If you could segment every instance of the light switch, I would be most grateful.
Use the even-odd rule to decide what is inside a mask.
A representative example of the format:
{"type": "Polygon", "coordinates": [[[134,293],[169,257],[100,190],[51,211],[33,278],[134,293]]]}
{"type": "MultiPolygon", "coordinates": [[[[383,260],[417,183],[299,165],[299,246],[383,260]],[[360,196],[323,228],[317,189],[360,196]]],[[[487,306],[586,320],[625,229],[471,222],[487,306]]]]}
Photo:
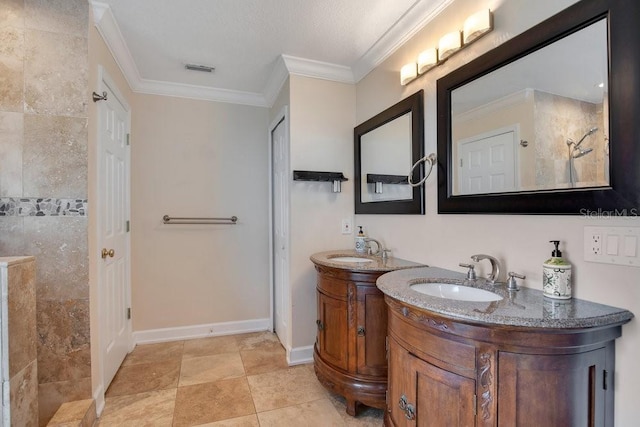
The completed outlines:
{"type": "Polygon", "coordinates": [[[637,253],[637,237],[635,236],[625,236],[624,241],[624,255],[628,257],[636,257],[637,253]]]}
{"type": "Polygon", "coordinates": [[[618,251],[619,237],[618,235],[608,235],[607,237],[606,252],[609,255],[618,255],[618,251]]]}

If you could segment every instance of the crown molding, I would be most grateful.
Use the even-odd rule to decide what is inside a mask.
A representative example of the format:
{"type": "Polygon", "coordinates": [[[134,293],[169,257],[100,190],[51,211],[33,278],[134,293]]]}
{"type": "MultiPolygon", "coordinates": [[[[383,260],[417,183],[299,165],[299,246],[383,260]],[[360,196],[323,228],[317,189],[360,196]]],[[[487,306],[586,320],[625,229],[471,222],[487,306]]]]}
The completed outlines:
{"type": "Polygon", "coordinates": [[[99,33],[102,37],[132,90],[140,80],[140,76],[134,60],[125,42],[121,32],[109,5],[105,3],[92,1],[90,3],[93,10],[94,23],[99,33]]]}
{"type": "Polygon", "coordinates": [[[272,106],[276,100],[284,84],[289,76],[289,72],[282,55],[279,55],[269,77],[264,92],[264,96],[267,106],[272,106]]]}
{"type": "Polygon", "coordinates": [[[410,9],[353,65],[352,70],[355,82],[358,82],[390,56],[423,28],[455,0],[421,0],[410,9]]]}
{"type": "Polygon", "coordinates": [[[238,104],[262,107],[269,106],[262,94],[258,93],[238,91],[195,85],[143,79],[141,79],[138,83],[134,91],[138,93],[176,97],[238,104]]]}
{"type": "Polygon", "coordinates": [[[291,74],[322,79],[351,84],[355,83],[352,71],[350,67],[319,61],[302,58],[283,54],[281,56],[288,71],[291,74]]]}
{"type": "Polygon", "coordinates": [[[489,114],[494,114],[504,110],[515,105],[522,104],[529,100],[533,99],[536,90],[530,88],[526,88],[517,92],[509,94],[505,96],[476,107],[464,112],[460,113],[454,115],[456,122],[461,123],[486,117],[489,114]]]}

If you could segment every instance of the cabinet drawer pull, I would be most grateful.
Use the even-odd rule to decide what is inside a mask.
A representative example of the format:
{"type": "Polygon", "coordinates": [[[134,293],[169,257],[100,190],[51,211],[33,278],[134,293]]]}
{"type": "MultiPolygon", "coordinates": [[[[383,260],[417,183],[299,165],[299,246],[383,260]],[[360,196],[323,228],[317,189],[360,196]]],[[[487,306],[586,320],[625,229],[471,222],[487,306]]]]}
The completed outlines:
{"type": "Polygon", "coordinates": [[[399,400],[399,408],[404,411],[406,409],[407,401],[406,396],[404,395],[402,395],[399,400]]]}
{"type": "Polygon", "coordinates": [[[415,407],[411,404],[407,404],[405,411],[405,416],[408,420],[412,420],[415,419],[415,407]]]}
{"type": "Polygon", "coordinates": [[[316,322],[318,330],[322,331],[324,329],[324,325],[322,321],[321,320],[317,320],[316,322]]]}
{"type": "Polygon", "coordinates": [[[405,417],[409,420],[411,420],[415,419],[415,406],[407,402],[407,399],[405,395],[402,395],[399,400],[398,405],[399,403],[399,408],[405,413],[405,417]]]}
{"type": "Polygon", "coordinates": [[[357,329],[357,335],[360,336],[365,336],[365,330],[363,326],[359,326],[357,329]]]}

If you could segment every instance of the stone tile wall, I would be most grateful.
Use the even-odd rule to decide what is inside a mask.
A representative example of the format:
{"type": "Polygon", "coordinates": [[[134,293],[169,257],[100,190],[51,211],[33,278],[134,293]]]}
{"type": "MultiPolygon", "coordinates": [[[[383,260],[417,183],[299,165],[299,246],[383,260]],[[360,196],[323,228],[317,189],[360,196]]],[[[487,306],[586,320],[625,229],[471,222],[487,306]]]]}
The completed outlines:
{"type": "Polygon", "coordinates": [[[39,423],[44,426],[63,402],[91,398],[89,328],[89,312],[87,192],[87,133],[89,92],[88,85],[88,38],[89,6],[87,0],[0,0],[0,256],[31,255],[36,256],[36,290],[38,341],[39,423]]]}
{"type": "Polygon", "coordinates": [[[3,405],[10,409],[9,414],[4,414],[6,425],[17,426],[33,426],[38,424],[37,335],[36,326],[35,265],[34,257],[22,257],[4,258],[0,257],[0,288],[2,292],[2,305],[0,310],[7,321],[1,325],[2,329],[1,357],[3,366],[2,379],[3,390],[8,382],[9,390],[9,396],[3,395],[1,399],[3,405]],[[8,365],[8,372],[4,371],[8,365]]]}
{"type": "Polygon", "coordinates": [[[574,169],[574,179],[577,186],[608,186],[609,180],[605,165],[609,162],[605,150],[606,136],[602,130],[604,127],[603,104],[595,104],[538,91],[535,91],[535,116],[536,184],[538,188],[555,188],[569,186],[569,154],[566,142],[569,137],[577,142],[588,130],[595,126],[600,129],[582,143],[581,148],[592,148],[594,152],[573,161],[574,169]]]}

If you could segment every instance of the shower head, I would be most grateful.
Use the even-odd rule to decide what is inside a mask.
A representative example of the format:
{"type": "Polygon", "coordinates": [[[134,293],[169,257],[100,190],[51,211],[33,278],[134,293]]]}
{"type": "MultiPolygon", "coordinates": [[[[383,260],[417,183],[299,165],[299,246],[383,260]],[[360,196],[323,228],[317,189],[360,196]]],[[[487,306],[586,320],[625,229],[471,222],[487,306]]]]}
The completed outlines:
{"type": "Polygon", "coordinates": [[[583,148],[575,148],[572,153],[572,157],[575,159],[579,158],[593,151],[593,148],[581,149],[583,148]]]}
{"type": "Polygon", "coordinates": [[[580,145],[584,140],[586,138],[596,132],[598,129],[597,127],[593,127],[586,132],[578,142],[573,145],[575,146],[573,147],[578,148],[580,145]]]}

